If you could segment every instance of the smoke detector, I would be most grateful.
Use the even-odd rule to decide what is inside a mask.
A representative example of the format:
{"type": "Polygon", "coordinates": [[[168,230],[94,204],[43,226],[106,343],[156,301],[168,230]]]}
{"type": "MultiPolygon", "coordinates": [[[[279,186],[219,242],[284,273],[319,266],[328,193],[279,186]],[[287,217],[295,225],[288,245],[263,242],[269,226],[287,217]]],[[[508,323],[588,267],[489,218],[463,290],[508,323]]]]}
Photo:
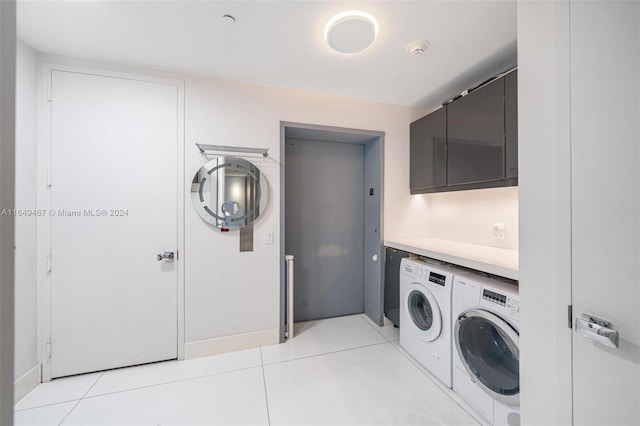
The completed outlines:
{"type": "Polygon", "coordinates": [[[429,46],[430,45],[428,41],[424,41],[420,40],[422,41],[416,41],[412,43],[407,47],[407,51],[411,54],[415,56],[419,56],[422,55],[429,46]]]}
{"type": "Polygon", "coordinates": [[[341,13],[335,16],[329,21],[325,27],[325,37],[326,41],[331,48],[341,53],[356,53],[365,49],[373,43],[378,31],[378,26],[376,20],[370,15],[366,13],[357,11],[350,11],[341,13]]]}

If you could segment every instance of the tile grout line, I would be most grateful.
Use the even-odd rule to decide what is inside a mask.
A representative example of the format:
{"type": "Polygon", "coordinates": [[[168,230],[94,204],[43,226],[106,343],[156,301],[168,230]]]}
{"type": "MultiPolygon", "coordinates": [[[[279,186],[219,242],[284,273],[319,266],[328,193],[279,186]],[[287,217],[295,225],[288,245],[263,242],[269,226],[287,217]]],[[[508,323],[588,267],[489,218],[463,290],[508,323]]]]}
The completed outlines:
{"type": "Polygon", "coordinates": [[[93,383],[85,392],[79,400],[77,400],[75,404],[63,418],[58,424],[58,426],[62,425],[64,422],[68,417],[84,398],[95,385],[104,375],[104,370],[99,376],[93,383]]]}
{"type": "Polygon", "coordinates": [[[190,377],[164,382],[145,385],[132,388],[124,389],[116,391],[107,392],[94,395],[88,396],[83,397],[83,399],[90,399],[120,393],[150,388],[160,386],[200,379],[212,377],[220,375],[258,368],[260,365],[254,365],[252,366],[246,367],[213,373],[190,377]]]}
{"type": "Polygon", "coordinates": [[[380,327],[377,328],[363,317],[362,315],[366,315],[364,314],[359,314],[360,318],[383,337],[387,342],[392,343],[392,341],[390,340],[379,331],[379,329],[380,327]]]}
{"type": "Polygon", "coordinates": [[[387,341],[382,342],[348,348],[317,354],[299,357],[300,358],[295,358],[274,362],[266,365],[270,366],[271,365],[275,365],[279,364],[307,359],[333,354],[354,350],[372,347],[374,346],[390,344],[393,345],[393,342],[387,341]]]}
{"type": "MultiPolygon", "coordinates": [[[[395,345],[391,344],[398,353],[399,353],[424,376],[432,382],[452,401],[465,412],[476,421],[478,425],[482,426],[484,423],[480,421],[475,415],[471,413],[455,399],[431,377],[427,373],[426,371],[409,358],[407,354],[406,354],[395,345]]],[[[447,388],[449,391],[454,392],[453,389],[447,388]]]]}
{"type": "MultiPolygon", "coordinates": [[[[97,381],[107,372],[102,372],[100,376],[85,393],[80,399],[76,400],[62,401],[69,402],[77,401],[78,403],[83,399],[90,399],[103,396],[160,386],[174,383],[178,383],[202,378],[211,377],[219,375],[247,370],[258,367],[258,365],[251,366],[208,374],[200,375],[181,379],[158,383],[110,392],[101,393],[96,395],[86,396],[97,383],[97,381]]],[[[262,347],[255,348],[260,351],[261,362],[259,366],[269,365],[273,365],[306,359],[349,351],[351,350],[360,349],[387,344],[394,344],[386,339],[382,342],[359,346],[311,355],[279,361],[268,364],[264,364],[262,351],[262,347]]],[[[53,403],[21,410],[20,411],[36,408],[59,404],[60,403],[53,403]]],[[[262,369],[264,376],[264,369],[262,369]]]]}
{"type": "Polygon", "coordinates": [[[266,378],[264,370],[264,364],[262,354],[262,347],[259,347],[261,363],[262,374],[263,380],[263,386],[264,390],[266,407],[267,415],[268,425],[272,425],[271,424],[268,399],[267,391],[266,378]]]}
{"type": "MultiPolygon", "coordinates": [[[[90,399],[132,391],[150,388],[154,387],[183,382],[204,378],[212,377],[229,373],[233,373],[251,369],[258,368],[259,365],[252,366],[236,369],[198,376],[185,378],[166,382],[152,384],[126,389],[98,394],[89,396],[86,396],[90,390],[94,387],[98,380],[85,392],[84,396],[79,399],[74,399],[36,406],[32,407],[15,410],[16,412],[21,411],[26,411],[34,409],[41,408],[72,402],[79,402],[84,399],[90,399]]],[[[102,372],[103,375],[105,372],[102,372]]]]}
{"type": "Polygon", "coordinates": [[[27,408],[15,409],[14,410],[15,413],[27,411],[42,408],[73,402],[79,401],[81,399],[71,399],[67,400],[49,403],[33,406],[27,408]]]}

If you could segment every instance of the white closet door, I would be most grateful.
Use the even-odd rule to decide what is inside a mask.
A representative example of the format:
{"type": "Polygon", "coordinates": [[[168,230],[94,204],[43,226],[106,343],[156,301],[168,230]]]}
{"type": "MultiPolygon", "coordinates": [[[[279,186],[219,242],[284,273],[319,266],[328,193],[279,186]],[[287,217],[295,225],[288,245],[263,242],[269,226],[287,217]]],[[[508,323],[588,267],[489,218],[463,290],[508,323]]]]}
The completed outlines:
{"type": "Polygon", "coordinates": [[[52,74],[51,209],[51,377],[57,377],[169,359],[177,358],[177,268],[175,262],[157,261],[157,254],[177,249],[178,199],[178,89],[175,85],[54,70],[52,74]]]}
{"type": "Polygon", "coordinates": [[[573,333],[573,419],[575,425],[640,425],[640,413],[640,186],[640,4],[636,2],[593,2],[571,1],[571,132],[572,170],[572,299],[574,317],[588,314],[611,322],[610,328],[619,332],[619,348],[613,349],[573,333]]]}

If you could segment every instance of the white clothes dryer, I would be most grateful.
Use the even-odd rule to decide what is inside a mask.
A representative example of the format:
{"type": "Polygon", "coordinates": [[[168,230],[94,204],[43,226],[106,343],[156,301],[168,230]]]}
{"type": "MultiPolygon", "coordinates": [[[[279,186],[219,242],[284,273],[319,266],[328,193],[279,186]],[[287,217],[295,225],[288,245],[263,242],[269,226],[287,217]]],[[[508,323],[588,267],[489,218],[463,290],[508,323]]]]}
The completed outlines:
{"type": "Polygon", "coordinates": [[[453,325],[453,389],[484,416],[492,425],[520,426],[519,395],[519,305],[518,287],[513,281],[490,278],[475,274],[463,274],[455,277],[453,287],[452,321],[453,325]]]}
{"type": "Polygon", "coordinates": [[[400,276],[400,345],[422,365],[447,386],[452,388],[452,335],[451,318],[452,288],[454,275],[462,270],[417,258],[406,258],[401,261],[400,276]]]}

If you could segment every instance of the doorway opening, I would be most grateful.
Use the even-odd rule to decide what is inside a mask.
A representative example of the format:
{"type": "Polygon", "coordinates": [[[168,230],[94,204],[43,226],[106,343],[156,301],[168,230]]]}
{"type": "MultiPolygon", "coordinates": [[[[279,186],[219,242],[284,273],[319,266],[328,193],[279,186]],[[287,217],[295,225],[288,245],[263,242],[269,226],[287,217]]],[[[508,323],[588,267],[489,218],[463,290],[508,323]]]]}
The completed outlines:
{"type": "Polygon", "coordinates": [[[372,131],[293,123],[281,123],[281,240],[280,342],[285,341],[285,327],[287,323],[287,292],[285,266],[285,255],[294,255],[294,310],[293,321],[304,321],[362,313],[381,326],[383,322],[383,272],[382,257],[383,165],[382,160],[384,133],[372,131]]]}

